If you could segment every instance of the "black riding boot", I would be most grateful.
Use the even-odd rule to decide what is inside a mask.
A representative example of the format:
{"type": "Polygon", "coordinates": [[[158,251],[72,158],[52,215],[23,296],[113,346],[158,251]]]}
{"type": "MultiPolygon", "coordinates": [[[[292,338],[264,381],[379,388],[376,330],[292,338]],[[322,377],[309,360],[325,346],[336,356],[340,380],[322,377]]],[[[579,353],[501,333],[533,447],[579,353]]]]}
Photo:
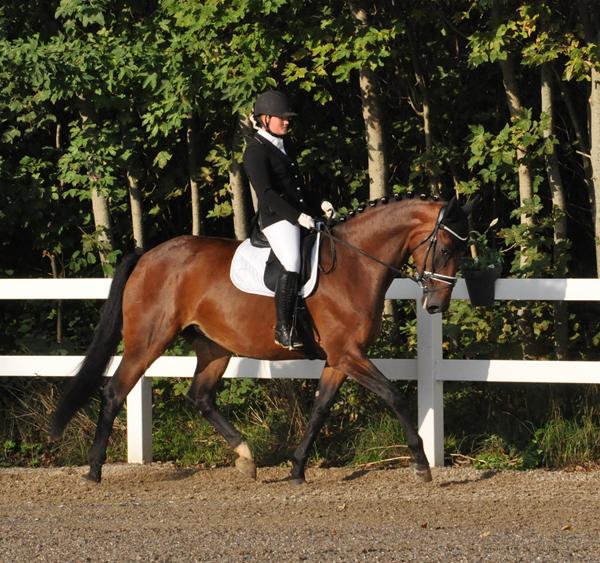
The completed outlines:
{"type": "Polygon", "coordinates": [[[294,338],[294,329],[292,320],[297,297],[298,281],[299,273],[284,271],[278,281],[275,293],[276,320],[275,335],[275,342],[279,345],[285,348],[292,349],[302,347],[302,343],[298,341],[294,338]]]}

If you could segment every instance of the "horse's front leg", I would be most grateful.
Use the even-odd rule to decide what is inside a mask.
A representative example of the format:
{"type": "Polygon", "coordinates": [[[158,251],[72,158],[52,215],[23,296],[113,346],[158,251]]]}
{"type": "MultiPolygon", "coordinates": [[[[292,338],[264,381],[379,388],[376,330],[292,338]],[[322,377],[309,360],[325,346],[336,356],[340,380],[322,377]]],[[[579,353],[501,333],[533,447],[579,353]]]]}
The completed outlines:
{"type": "Polygon", "coordinates": [[[354,355],[349,356],[343,360],[343,368],[351,378],[380,397],[398,418],[403,428],[407,440],[407,444],[413,455],[415,463],[415,475],[426,482],[432,480],[430,468],[423,446],[423,442],[417,431],[416,427],[411,423],[407,414],[408,410],[405,400],[397,389],[372,363],[364,354],[358,352],[354,355]]]}
{"type": "Polygon", "coordinates": [[[321,376],[315,400],[307,427],[302,439],[293,456],[291,478],[296,483],[305,483],[305,466],[312,446],[329,413],[336,394],[342,383],[346,380],[346,375],[342,372],[326,365],[321,376]]]}

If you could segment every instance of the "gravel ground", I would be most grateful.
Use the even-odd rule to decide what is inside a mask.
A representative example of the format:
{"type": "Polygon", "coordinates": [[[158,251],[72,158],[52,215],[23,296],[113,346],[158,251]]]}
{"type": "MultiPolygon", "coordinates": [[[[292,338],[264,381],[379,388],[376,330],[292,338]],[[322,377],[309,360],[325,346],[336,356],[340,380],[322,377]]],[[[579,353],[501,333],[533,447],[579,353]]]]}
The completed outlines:
{"type": "Polygon", "coordinates": [[[257,482],[247,480],[233,468],[207,469],[181,469],[171,464],[129,465],[106,465],[100,486],[81,479],[87,468],[0,469],[0,560],[4,562],[31,561],[405,561],[600,561],[600,471],[554,472],[487,472],[466,468],[433,469],[433,483],[417,483],[409,469],[308,469],[309,484],[300,487],[284,480],[290,471],[284,468],[260,468],[257,482]]]}

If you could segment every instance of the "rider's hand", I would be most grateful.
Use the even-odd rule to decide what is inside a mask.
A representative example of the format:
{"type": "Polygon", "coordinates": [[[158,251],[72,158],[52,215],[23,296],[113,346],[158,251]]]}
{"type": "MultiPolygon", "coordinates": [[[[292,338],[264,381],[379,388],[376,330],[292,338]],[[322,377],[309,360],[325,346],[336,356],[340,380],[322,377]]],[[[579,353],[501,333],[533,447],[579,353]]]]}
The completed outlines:
{"type": "Polygon", "coordinates": [[[327,219],[331,220],[336,218],[337,214],[331,202],[324,200],[321,204],[321,208],[327,218],[327,219]]]}
{"type": "Polygon", "coordinates": [[[302,212],[298,218],[298,224],[303,227],[309,230],[311,230],[315,229],[315,223],[314,219],[310,216],[302,212]]]}

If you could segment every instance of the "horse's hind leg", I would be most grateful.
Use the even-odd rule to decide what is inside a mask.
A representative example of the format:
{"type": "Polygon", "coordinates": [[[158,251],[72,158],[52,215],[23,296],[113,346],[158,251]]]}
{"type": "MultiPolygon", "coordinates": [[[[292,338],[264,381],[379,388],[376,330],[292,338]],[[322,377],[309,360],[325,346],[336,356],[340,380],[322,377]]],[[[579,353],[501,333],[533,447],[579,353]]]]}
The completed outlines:
{"type": "Polygon", "coordinates": [[[102,468],[106,458],[106,450],[116,416],[120,411],[127,396],[147,369],[164,351],[174,336],[176,331],[174,326],[167,331],[157,331],[161,336],[152,338],[149,343],[145,340],[146,332],[130,332],[125,334],[125,351],[121,363],[113,376],[103,389],[101,399],[101,406],[93,444],[89,453],[90,470],[87,478],[100,483],[102,468]]]}
{"type": "Polygon", "coordinates": [[[193,380],[188,393],[188,397],[192,403],[218,432],[222,435],[238,456],[235,463],[236,468],[244,474],[254,479],[256,478],[256,467],[248,444],[239,432],[222,414],[217,408],[215,400],[217,385],[226,369],[230,358],[231,353],[199,334],[190,337],[189,331],[186,336],[194,348],[198,358],[193,380]]]}
{"type": "Polygon", "coordinates": [[[131,359],[125,354],[116,372],[103,389],[101,399],[101,405],[93,443],[88,456],[90,467],[88,479],[97,482],[101,481],[102,467],[106,458],[106,450],[115,419],[122,407],[126,397],[145,371],[145,364],[131,359]]]}

